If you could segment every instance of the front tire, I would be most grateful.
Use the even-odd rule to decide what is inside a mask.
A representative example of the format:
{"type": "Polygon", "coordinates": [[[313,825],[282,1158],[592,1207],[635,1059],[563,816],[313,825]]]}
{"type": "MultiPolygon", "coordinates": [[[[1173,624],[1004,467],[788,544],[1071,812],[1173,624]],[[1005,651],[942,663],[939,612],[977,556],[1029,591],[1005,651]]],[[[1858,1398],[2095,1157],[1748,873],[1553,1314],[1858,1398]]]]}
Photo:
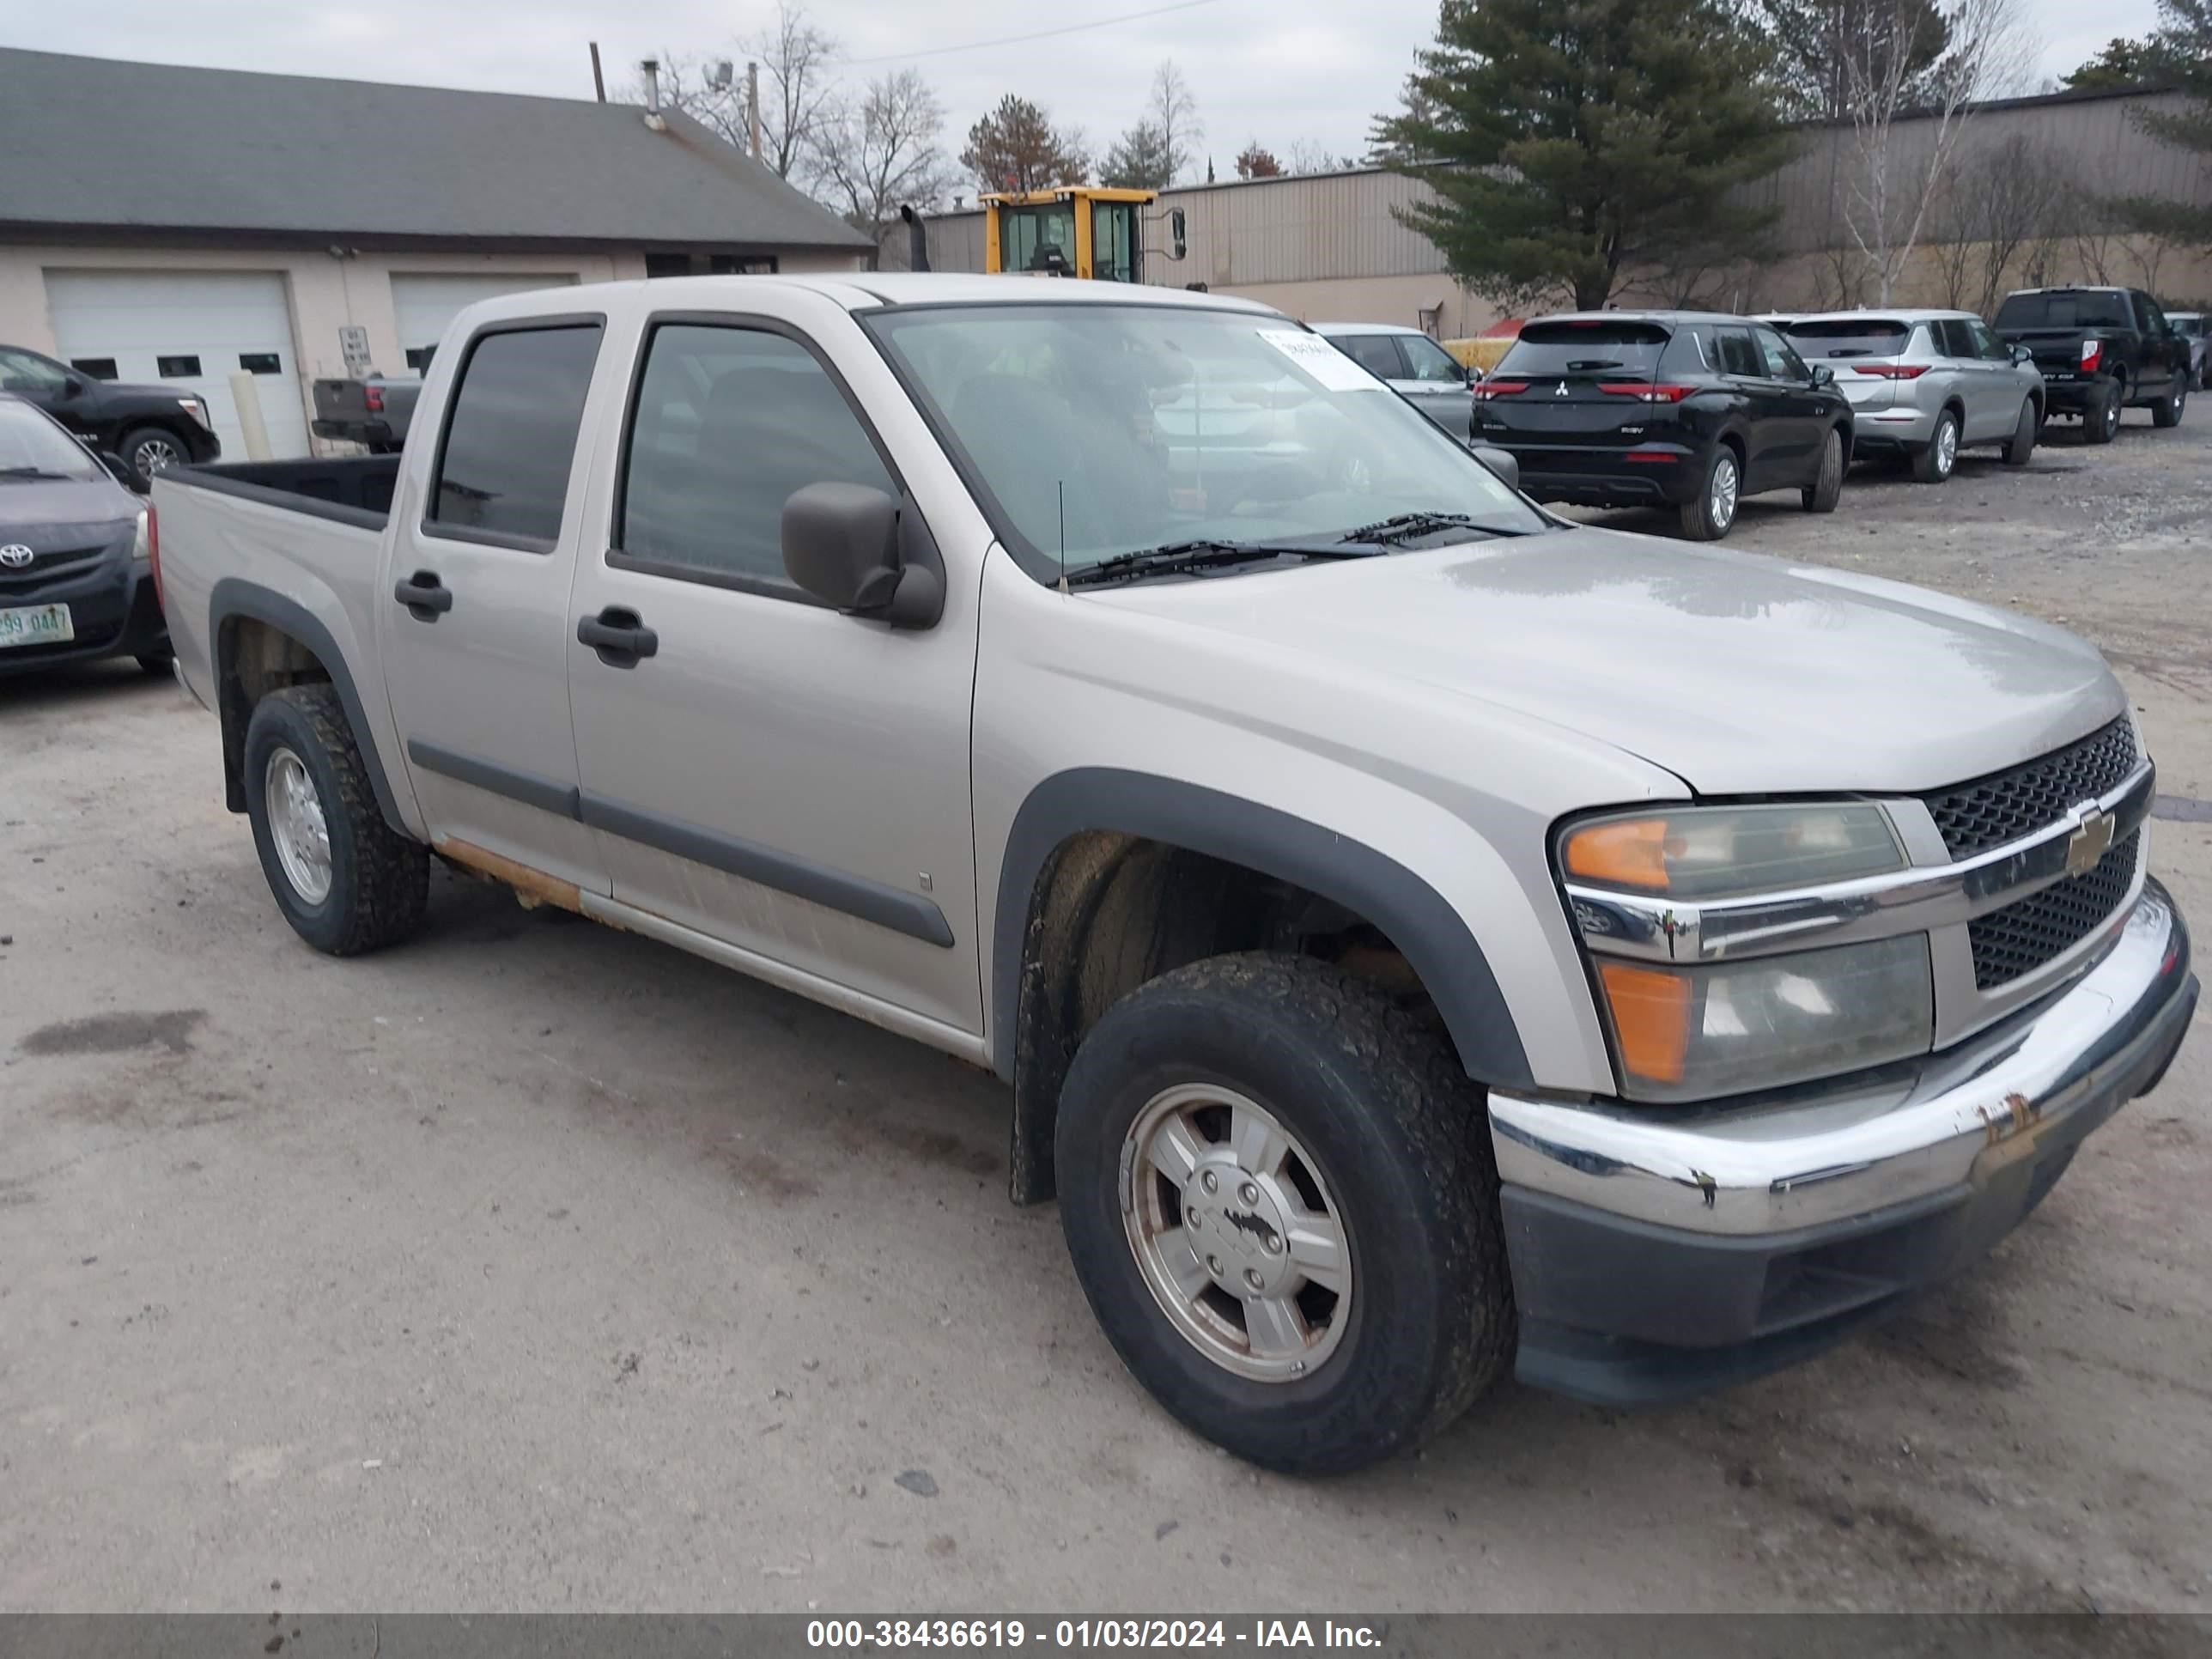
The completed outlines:
{"type": "Polygon", "coordinates": [[[1913,453],[1913,475],[1922,483],[1939,483],[1948,481],[1954,470],[1961,433],[1959,418],[1948,409],[1940,412],[1938,422],[1929,443],[1913,453]]]}
{"type": "Polygon", "coordinates": [[[1716,444],[1707,461],[1698,494],[1680,507],[1681,532],[1687,539],[1712,542],[1724,538],[1736,519],[1741,492],[1741,467],[1735,451],[1726,443],[1716,444]]]}
{"type": "Polygon", "coordinates": [[[149,485],[155,475],[169,467],[186,464],[190,458],[185,443],[174,433],[160,427],[144,427],[128,433],[119,441],[117,453],[142,483],[149,485]]]}
{"type": "Polygon", "coordinates": [[[2041,426],[2034,401],[2031,398],[2024,400],[2013,434],[2005,446],[2002,458],[2004,465],[2014,468],[2024,467],[2028,465],[2039,439],[2041,426]]]}
{"type": "Polygon", "coordinates": [[[1838,503],[1844,483],[1845,467],[1844,441],[1839,430],[1831,428],[1826,435],[1814,483],[1800,491],[1804,510],[1817,514],[1833,513],[1838,503]]]}
{"type": "Polygon", "coordinates": [[[1516,1337],[1484,1093],[1466,1079],[1444,1035],[1371,984],[1312,958],[1252,953],[1206,960],[1153,980],[1115,1004],[1085,1037],[1069,1070],[1056,1122],[1055,1155],[1063,1225],[1075,1270],[1104,1333],[1128,1368],[1163,1406],[1198,1434],[1255,1464],[1300,1475],[1346,1473],[1418,1445],[1448,1425],[1507,1370],[1516,1337]]]}
{"type": "Polygon", "coordinates": [[[2160,428],[2172,428],[2180,424],[2185,407],[2188,388],[2188,377],[2178,374],[2173,377],[2169,393],[2153,407],[2154,425],[2160,428]]]}
{"type": "Polygon", "coordinates": [[[263,869],[280,910],[299,936],[325,954],[349,957],[397,942],[415,930],[427,906],[428,849],[392,830],[380,812],[368,770],[334,688],[320,684],[290,687],[262,698],[248,722],[244,758],[247,811],[263,869]]]}

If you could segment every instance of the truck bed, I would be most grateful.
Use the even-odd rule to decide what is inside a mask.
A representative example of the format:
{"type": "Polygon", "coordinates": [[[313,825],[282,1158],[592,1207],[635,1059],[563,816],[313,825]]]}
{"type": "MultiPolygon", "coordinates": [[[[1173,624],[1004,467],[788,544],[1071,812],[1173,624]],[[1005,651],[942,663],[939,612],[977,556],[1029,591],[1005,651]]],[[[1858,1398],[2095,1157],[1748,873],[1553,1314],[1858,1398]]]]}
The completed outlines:
{"type": "MultiPolygon", "coordinates": [[[[210,708],[216,701],[211,617],[220,583],[233,583],[276,597],[293,618],[304,614],[348,665],[374,676],[378,656],[374,629],[383,538],[401,463],[397,455],[339,459],[266,462],[168,469],[156,477],[153,494],[164,610],[180,669],[189,689],[210,708]]],[[[372,742],[386,737],[372,715],[372,742]]]]}

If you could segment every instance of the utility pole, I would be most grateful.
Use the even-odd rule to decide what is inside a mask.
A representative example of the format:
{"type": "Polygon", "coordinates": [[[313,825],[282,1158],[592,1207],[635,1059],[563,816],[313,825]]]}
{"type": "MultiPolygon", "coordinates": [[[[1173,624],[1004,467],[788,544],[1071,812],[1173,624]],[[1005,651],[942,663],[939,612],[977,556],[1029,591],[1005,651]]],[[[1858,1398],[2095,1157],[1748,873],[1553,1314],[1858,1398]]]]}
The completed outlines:
{"type": "Polygon", "coordinates": [[[606,100],[599,44],[594,41],[588,43],[597,102],[604,104],[606,100]]]}
{"type": "Polygon", "coordinates": [[[748,61],[748,117],[750,153],[757,161],[762,159],[763,142],[757,61],[748,61]]]}

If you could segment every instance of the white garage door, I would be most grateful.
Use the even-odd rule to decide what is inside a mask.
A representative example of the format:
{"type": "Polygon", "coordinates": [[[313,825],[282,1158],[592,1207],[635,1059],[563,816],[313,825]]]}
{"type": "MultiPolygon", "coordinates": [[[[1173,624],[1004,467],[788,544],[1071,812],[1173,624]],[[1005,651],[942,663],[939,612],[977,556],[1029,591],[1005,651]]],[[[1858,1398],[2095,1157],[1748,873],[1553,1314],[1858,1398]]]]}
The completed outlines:
{"type": "Polygon", "coordinates": [[[127,382],[176,386],[203,397],[228,460],[247,459],[231,388],[231,374],[241,369],[252,372],[273,457],[284,459],[309,454],[308,433],[283,278],[274,273],[155,271],[47,271],[45,284],[59,356],[90,374],[127,382]]]}
{"type": "Polygon", "coordinates": [[[422,373],[453,319],[463,308],[479,301],[512,293],[573,283],[573,277],[557,274],[395,274],[390,278],[394,309],[407,372],[422,373]]]}

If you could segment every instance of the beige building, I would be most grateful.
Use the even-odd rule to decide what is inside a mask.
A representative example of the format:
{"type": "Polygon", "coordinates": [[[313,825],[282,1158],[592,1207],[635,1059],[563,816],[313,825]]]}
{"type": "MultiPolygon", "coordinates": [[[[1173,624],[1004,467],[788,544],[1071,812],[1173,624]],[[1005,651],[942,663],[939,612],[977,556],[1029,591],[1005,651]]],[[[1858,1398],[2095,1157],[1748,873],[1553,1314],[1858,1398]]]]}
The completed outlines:
{"type": "Polygon", "coordinates": [[[634,106],[155,65],[0,49],[0,343],[36,350],[93,378],[175,385],[204,398],[228,453],[242,453],[234,384],[249,386],[276,457],[308,454],[312,380],[349,374],[349,354],[392,374],[421,366],[454,313],[476,299],[525,288],[701,271],[848,270],[865,263],[867,240],[769,172],[679,114],[648,118],[634,106]]]}
{"type": "MultiPolygon", "coordinates": [[[[2203,253],[2116,232],[2104,201],[2130,193],[2212,204],[2212,174],[2203,157],[2154,140],[2135,118],[2143,108],[2179,106],[2173,94],[2066,94],[1986,104],[1971,113],[1954,157],[1951,187],[1930,203],[1921,244],[1892,293],[1894,302],[1984,308],[1984,295],[2020,286],[2076,282],[2142,286],[2177,305],[2212,299],[2212,264],[2203,253]],[[2009,189],[2019,174],[2037,188],[2009,189]]],[[[1377,168],[1340,173],[1182,188],[1164,192],[1146,228],[1144,281],[1177,286],[1195,284],[1260,299],[1304,320],[1385,322],[1419,326],[1445,338],[1475,334],[1501,316],[1501,307],[1458,286],[1433,244],[1397,222],[1393,210],[1427,197],[1418,180],[1377,168]],[[1188,226],[1186,258],[1168,258],[1164,217],[1180,207],[1188,226]]],[[[1805,128],[1794,161],[1743,191],[1745,200],[1778,210],[1778,258],[1758,267],[1705,272],[1700,302],[1743,311],[1837,307],[1873,299],[1853,251],[1847,204],[1857,152],[1852,128],[1847,124],[1805,128]]],[[[930,258],[939,270],[982,269],[982,216],[973,210],[934,216],[927,226],[930,258]]],[[[1902,119],[1891,132],[1893,173],[1924,173],[1935,124],[1902,119]]],[[[1661,304],[1678,297],[1657,280],[1622,303],[1661,304]]]]}

